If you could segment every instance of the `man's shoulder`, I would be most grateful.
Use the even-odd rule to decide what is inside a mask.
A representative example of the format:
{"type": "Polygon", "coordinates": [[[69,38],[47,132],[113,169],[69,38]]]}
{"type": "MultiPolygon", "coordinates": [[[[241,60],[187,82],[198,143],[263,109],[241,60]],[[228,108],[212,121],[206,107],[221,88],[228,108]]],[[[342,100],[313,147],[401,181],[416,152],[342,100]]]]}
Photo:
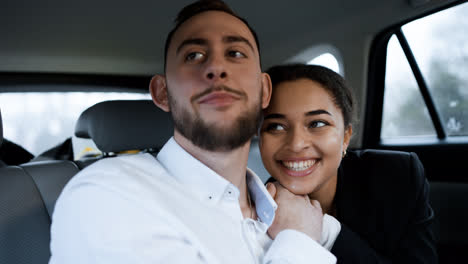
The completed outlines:
{"type": "Polygon", "coordinates": [[[129,155],[106,158],[100,160],[88,166],[78,173],[73,179],[74,180],[87,181],[85,180],[96,181],[102,180],[106,181],[109,180],[113,182],[122,177],[133,177],[134,175],[147,176],[149,174],[153,175],[166,172],[163,166],[150,154],[138,154],[134,155],[129,155]]]}
{"type": "Polygon", "coordinates": [[[70,180],[61,193],[56,205],[59,211],[65,209],[65,212],[71,208],[88,208],[83,211],[93,210],[91,209],[99,206],[99,204],[94,205],[90,200],[100,200],[113,201],[119,203],[126,203],[137,204],[142,208],[160,208],[154,210],[161,210],[161,208],[166,208],[167,198],[168,195],[180,196],[182,188],[179,184],[151,154],[143,154],[141,155],[124,156],[104,159],[89,166],[84,169],[70,180]]]}
{"type": "Polygon", "coordinates": [[[79,192],[87,193],[91,190],[99,191],[104,190],[115,192],[127,193],[131,187],[134,190],[142,190],[152,188],[163,179],[167,181],[172,177],[167,177],[168,173],[160,163],[151,154],[138,154],[136,155],[121,156],[109,158],[105,158],[94,163],[85,168],[72,178],[65,187],[61,196],[66,196],[73,192],[79,192]]]}

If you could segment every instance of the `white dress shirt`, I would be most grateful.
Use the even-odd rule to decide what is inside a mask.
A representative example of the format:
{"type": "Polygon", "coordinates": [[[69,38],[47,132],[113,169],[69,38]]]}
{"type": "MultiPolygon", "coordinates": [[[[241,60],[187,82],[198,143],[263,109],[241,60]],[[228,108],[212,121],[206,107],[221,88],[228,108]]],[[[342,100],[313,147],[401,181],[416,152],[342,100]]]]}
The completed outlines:
{"type": "Polygon", "coordinates": [[[247,169],[247,182],[250,194],[255,203],[258,216],[258,220],[243,217],[239,203],[239,192],[238,188],[197,160],[177,144],[172,137],[166,144],[155,159],[151,154],[130,155],[103,159],[89,166],[74,177],[64,189],[57,202],[53,216],[51,231],[51,256],[50,264],[69,263],[209,263],[234,263],[238,264],[259,263],[335,263],[336,259],[331,253],[305,234],[292,230],[285,230],[279,233],[274,241],[268,237],[267,230],[273,221],[276,205],[258,177],[251,171],[247,169]]]}

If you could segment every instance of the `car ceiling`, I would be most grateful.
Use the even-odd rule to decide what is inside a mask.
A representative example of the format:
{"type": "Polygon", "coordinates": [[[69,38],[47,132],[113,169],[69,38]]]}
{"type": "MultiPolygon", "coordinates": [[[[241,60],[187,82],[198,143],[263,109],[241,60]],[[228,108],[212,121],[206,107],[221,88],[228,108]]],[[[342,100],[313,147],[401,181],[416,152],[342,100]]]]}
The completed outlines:
{"type": "MultiPolygon", "coordinates": [[[[164,40],[179,9],[192,1],[156,1],[142,0],[130,1],[118,0],[110,1],[106,0],[96,1],[86,0],[74,1],[52,0],[39,1],[29,0],[8,1],[1,3],[0,14],[0,71],[31,72],[99,73],[133,75],[150,75],[156,72],[162,72],[164,40]]],[[[353,39],[361,39],[372,36],[383,28],[430,9],[436,8],[449,1],[433,1],[413,8],[407,0],[372,0],[350,1],[331,0],[325,1],[307,0],[271,1],[233,0],[228,2],[236,12],[247,19],[258,33],[261,42],[263,66],[266,67],[283,62],[312,45],[328,42],[339,42],[351,44],[353,39]]]]}

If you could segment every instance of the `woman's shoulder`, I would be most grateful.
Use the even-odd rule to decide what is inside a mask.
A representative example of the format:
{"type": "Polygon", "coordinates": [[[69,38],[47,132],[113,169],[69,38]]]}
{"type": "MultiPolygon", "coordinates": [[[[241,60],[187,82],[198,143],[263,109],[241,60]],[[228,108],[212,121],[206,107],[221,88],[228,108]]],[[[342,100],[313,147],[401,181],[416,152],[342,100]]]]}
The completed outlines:
{"type": "Polygon", "coordinates": [[[348,151],[348,152],[343,160],[345,161],[348,159],[358,159],[364,161],[401,161],[410,159],[411,156],[416,154],[409,152],[390,150],[367,149],[362,149],[360,150],[352,150],[348,151]]]}
{"type": "Polygon", "coordinates": [[[349,151],[342,161],[341,165],[346,171],[351,170],[358,170],[362,173],[369,171],[373,172],[378,171],[385,174],[386,173],[397,171],[401,173],[408,172],[421,164],[416,154],[411,152],[407,152],[387,150],[363,149],[365,150],[355,150],[349,151]]]}
{"type": "Polygon", "coordinates": [[[382,191],[387,190],[394,191],[407,189],[407,191],[413,190],[421,187],[425,180],[424,171],[423,167],[416,154],[411,152],[384,150],[364,149],[360,150],[349,151],[342,161],[341,166],[342,180],[346,183],[355,182],[359,182],[371,188],[375,188],[382,191]]]}

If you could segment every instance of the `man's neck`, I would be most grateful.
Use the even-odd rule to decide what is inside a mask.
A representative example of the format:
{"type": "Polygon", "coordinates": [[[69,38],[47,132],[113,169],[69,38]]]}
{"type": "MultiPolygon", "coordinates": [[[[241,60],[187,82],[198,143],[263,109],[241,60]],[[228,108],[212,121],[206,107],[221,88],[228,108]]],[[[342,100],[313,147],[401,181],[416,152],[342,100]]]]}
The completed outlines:
{"type": "Polygon", "coordinates": [[[184,149],[194,157],[221,176],[239,188],[241,195],[246,188],[246,172],[248,157],[250,146],[250,141],[238,148],[230,151],[209,151],[196,146],[189,140],[176,131],[174,135],[175,141],[184,149]]]}

